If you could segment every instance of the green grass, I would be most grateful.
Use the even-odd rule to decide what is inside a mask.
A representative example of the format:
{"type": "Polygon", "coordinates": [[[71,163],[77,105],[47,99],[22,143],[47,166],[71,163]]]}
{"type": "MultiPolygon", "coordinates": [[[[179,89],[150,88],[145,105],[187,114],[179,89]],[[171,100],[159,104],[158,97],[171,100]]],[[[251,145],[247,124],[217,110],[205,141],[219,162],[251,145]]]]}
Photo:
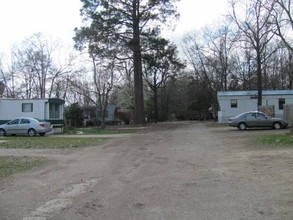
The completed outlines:
{"type": "Polygon", "coordinates": [[[33,168],[45,165],[47,162],[47,160],[43,159],[38,159],[31,157],[17,157],[7,156],[9,157],[0,156],[0,179],[3,178],[7,177],[15,173],[23,172],[33,168]]]}
{"type": "MultiPolygon", "coordinates": [[[[101,142],[106,140],[109,138],[89,137],[71,137],[64,135],[64,137],[56,136],[52,135],[52,136],[39,137],[17,136],[6,136],[0,138],[0,148],[6,148],[29,149],[63,149],[84,147],[91,146],[96,146],[101,142]]],[[[0,157],[0,179],[6,177],[15,173],[23,172],[36,167],[41,166],[47,163],[47,160],[43,159],[39,159],[31,157],[0,157]]],[[[64,133],[67,134],[118,134],[131,133],[136,132],[136,129],[107,129],[103,130],[96,128],[82,128],[80,129],[71,129],[64,133]]]]}
{"type": "Polygon", "coordinates": [[[97,127],[91,127],[87,128],[77,128],[65,129],[64,134],[122,134],[133,133],[137,132],[137,129],[133,128],[132,130],[132,128],[114,129],[109,128],[105,129],[100,129],[97,127]]]}
{"type": "MultiPolygon", "coordinates": [[[[0,137],[0,148],[7,148],[30,149],[63,149],[84,147],[91,146],[95,146],[108,138],[81,137],[60,137],[52,136],[38,137],[16,136],[9,136],[5,137],[0,137]]],[[[41,166],[47,163],[47,160],[42,158],[24,157],[11,157],[13,156],[6,157],[0,157],[0,179],[6,177],[15,173],[23,172],[33,168],[41,166]]]]}
{"type": "Polygon", "coordinates": [[[257,140],[260,144],[261,143],[269,145],[273,145],[284,146],[282,145],[289,146],[289,145],[293,146],[293,134],[291,133],[287,133],[289,134],[276,134],[264,135],[257,138],[257,140]]]}
{"type": "Polygon", "coordinates": [[[107,139],[107,138],[85,137],[59,137],[54,136],[36,137],[29,137],[23,136],[25,137],[17,136],[6,136],[8,137],[4,137],[0,138],[0,148],[4,148],[37,149],[58,149],[75,148],[91,146],[95,146],[99,143],[107,139]]]}

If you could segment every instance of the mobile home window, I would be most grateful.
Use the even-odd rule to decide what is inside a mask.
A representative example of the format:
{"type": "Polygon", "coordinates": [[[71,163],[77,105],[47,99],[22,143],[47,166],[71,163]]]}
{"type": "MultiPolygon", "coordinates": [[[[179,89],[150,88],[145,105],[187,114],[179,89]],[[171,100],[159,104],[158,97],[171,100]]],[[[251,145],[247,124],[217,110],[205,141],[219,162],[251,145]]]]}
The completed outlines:
{"type": "Polygon", "coordinates": [[[59,106],[61,105],[54,104],[50,104],[49,107],[49,118],[60,118],[60,110],[59,106]]]}
{"type": "Polygon", "coordinates": [[[279,110],[283,110],[283,106],[285,103],[285,98],[280,98],[279,101],[279,110]]]}
{"type": "Polygon", "coordinates": [[[232,99],[231,102],[231,108],[237,108],[237,99],[232,99]]]}
{"type": "Polygon", "coordinates": [[[22,112],[33,112],[33,103],[22,103],[22,112]]]}

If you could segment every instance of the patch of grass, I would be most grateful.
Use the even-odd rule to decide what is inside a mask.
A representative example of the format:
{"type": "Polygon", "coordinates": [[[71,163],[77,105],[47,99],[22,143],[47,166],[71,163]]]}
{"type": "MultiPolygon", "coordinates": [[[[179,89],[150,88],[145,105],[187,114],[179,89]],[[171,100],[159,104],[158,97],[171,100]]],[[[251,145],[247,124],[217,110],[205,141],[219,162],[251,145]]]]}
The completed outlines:
{"type": "Polygon", "coordinates": [[[229,127],[228,123],[220,123],[216,121],[207,121],[206,126],[209,127],[229,127]]]}
{"type": "Polygon", "coordinates": [[[264,144],[273,145],[280,145],[280,146],[284,145],[289,146],[289,145],[293,146],[293,137],[292,133],[288,133],[290,134],[276,134],[264,135],[257,138],[257,141],[264,144]]]}
{"type": "Polygon", "coordinates": [[[0,148],[9,148],[32,149],[57,149],[76,148],[81,147],[94,146],[98,144],[100,142],[106,140],[106,138],[84,137],[57,137],[53,136],[37,137],[30,137],[12,136],[8,136],[0,139],[0,148]]]}
{"type": "Polygon", "coordinates": [[[101,129],[97,127],[91,127],[87,128],[75,128],[67,129],[63,132],[66,134],[104,134],[122,134],[133,133],[137,132],[137,129],[127,128],[120,129],[116,128],[115,129],[109,128],[105,129],[101,129]]]}
{"type": "Polygon", "coordinates": [[[0,156],[0,179],[11,175],[15,173],[23,172],[33,168],[45,165],[48,161],[44,159],[35,158],[31,157],[15,157],[11,156],[3,157],[5,156],[0,156]]]}

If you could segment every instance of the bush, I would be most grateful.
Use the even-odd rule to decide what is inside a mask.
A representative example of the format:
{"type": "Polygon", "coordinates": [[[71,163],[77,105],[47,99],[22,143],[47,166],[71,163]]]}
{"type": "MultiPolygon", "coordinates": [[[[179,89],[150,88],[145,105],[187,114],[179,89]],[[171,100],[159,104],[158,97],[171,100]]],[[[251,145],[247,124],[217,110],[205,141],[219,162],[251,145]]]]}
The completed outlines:
{"type": "Polygon", "coordinates": [[[82,108],[77,104],[79,103],[74,103],[70,105],[68,110],[66,111],[65,112],[65,118],[68,126],[77,127],[82,127],[83,123],[83,112],[82,108]]]}

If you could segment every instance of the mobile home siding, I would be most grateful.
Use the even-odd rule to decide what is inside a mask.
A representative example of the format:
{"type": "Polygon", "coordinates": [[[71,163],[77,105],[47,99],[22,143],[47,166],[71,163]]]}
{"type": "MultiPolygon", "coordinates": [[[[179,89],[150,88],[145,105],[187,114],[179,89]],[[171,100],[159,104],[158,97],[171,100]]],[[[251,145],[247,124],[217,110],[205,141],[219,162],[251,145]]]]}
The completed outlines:
{"type": "Polygon", "coordinates": [[[33,113],[33,117],[37,118],[44,119],[44,102],[41,102],[37,100],[19,100],[7,99],[5,100],[0,100],[0,113],[1,111],[0,118],[2,120],[10,120],[15,118],[16,117],[31,117],[33,113]],[[28,111],[28,112],[23,111],[23,104],[30,104],[30,102],[33,106],[33,107],[32,111],[28,111]]]}

